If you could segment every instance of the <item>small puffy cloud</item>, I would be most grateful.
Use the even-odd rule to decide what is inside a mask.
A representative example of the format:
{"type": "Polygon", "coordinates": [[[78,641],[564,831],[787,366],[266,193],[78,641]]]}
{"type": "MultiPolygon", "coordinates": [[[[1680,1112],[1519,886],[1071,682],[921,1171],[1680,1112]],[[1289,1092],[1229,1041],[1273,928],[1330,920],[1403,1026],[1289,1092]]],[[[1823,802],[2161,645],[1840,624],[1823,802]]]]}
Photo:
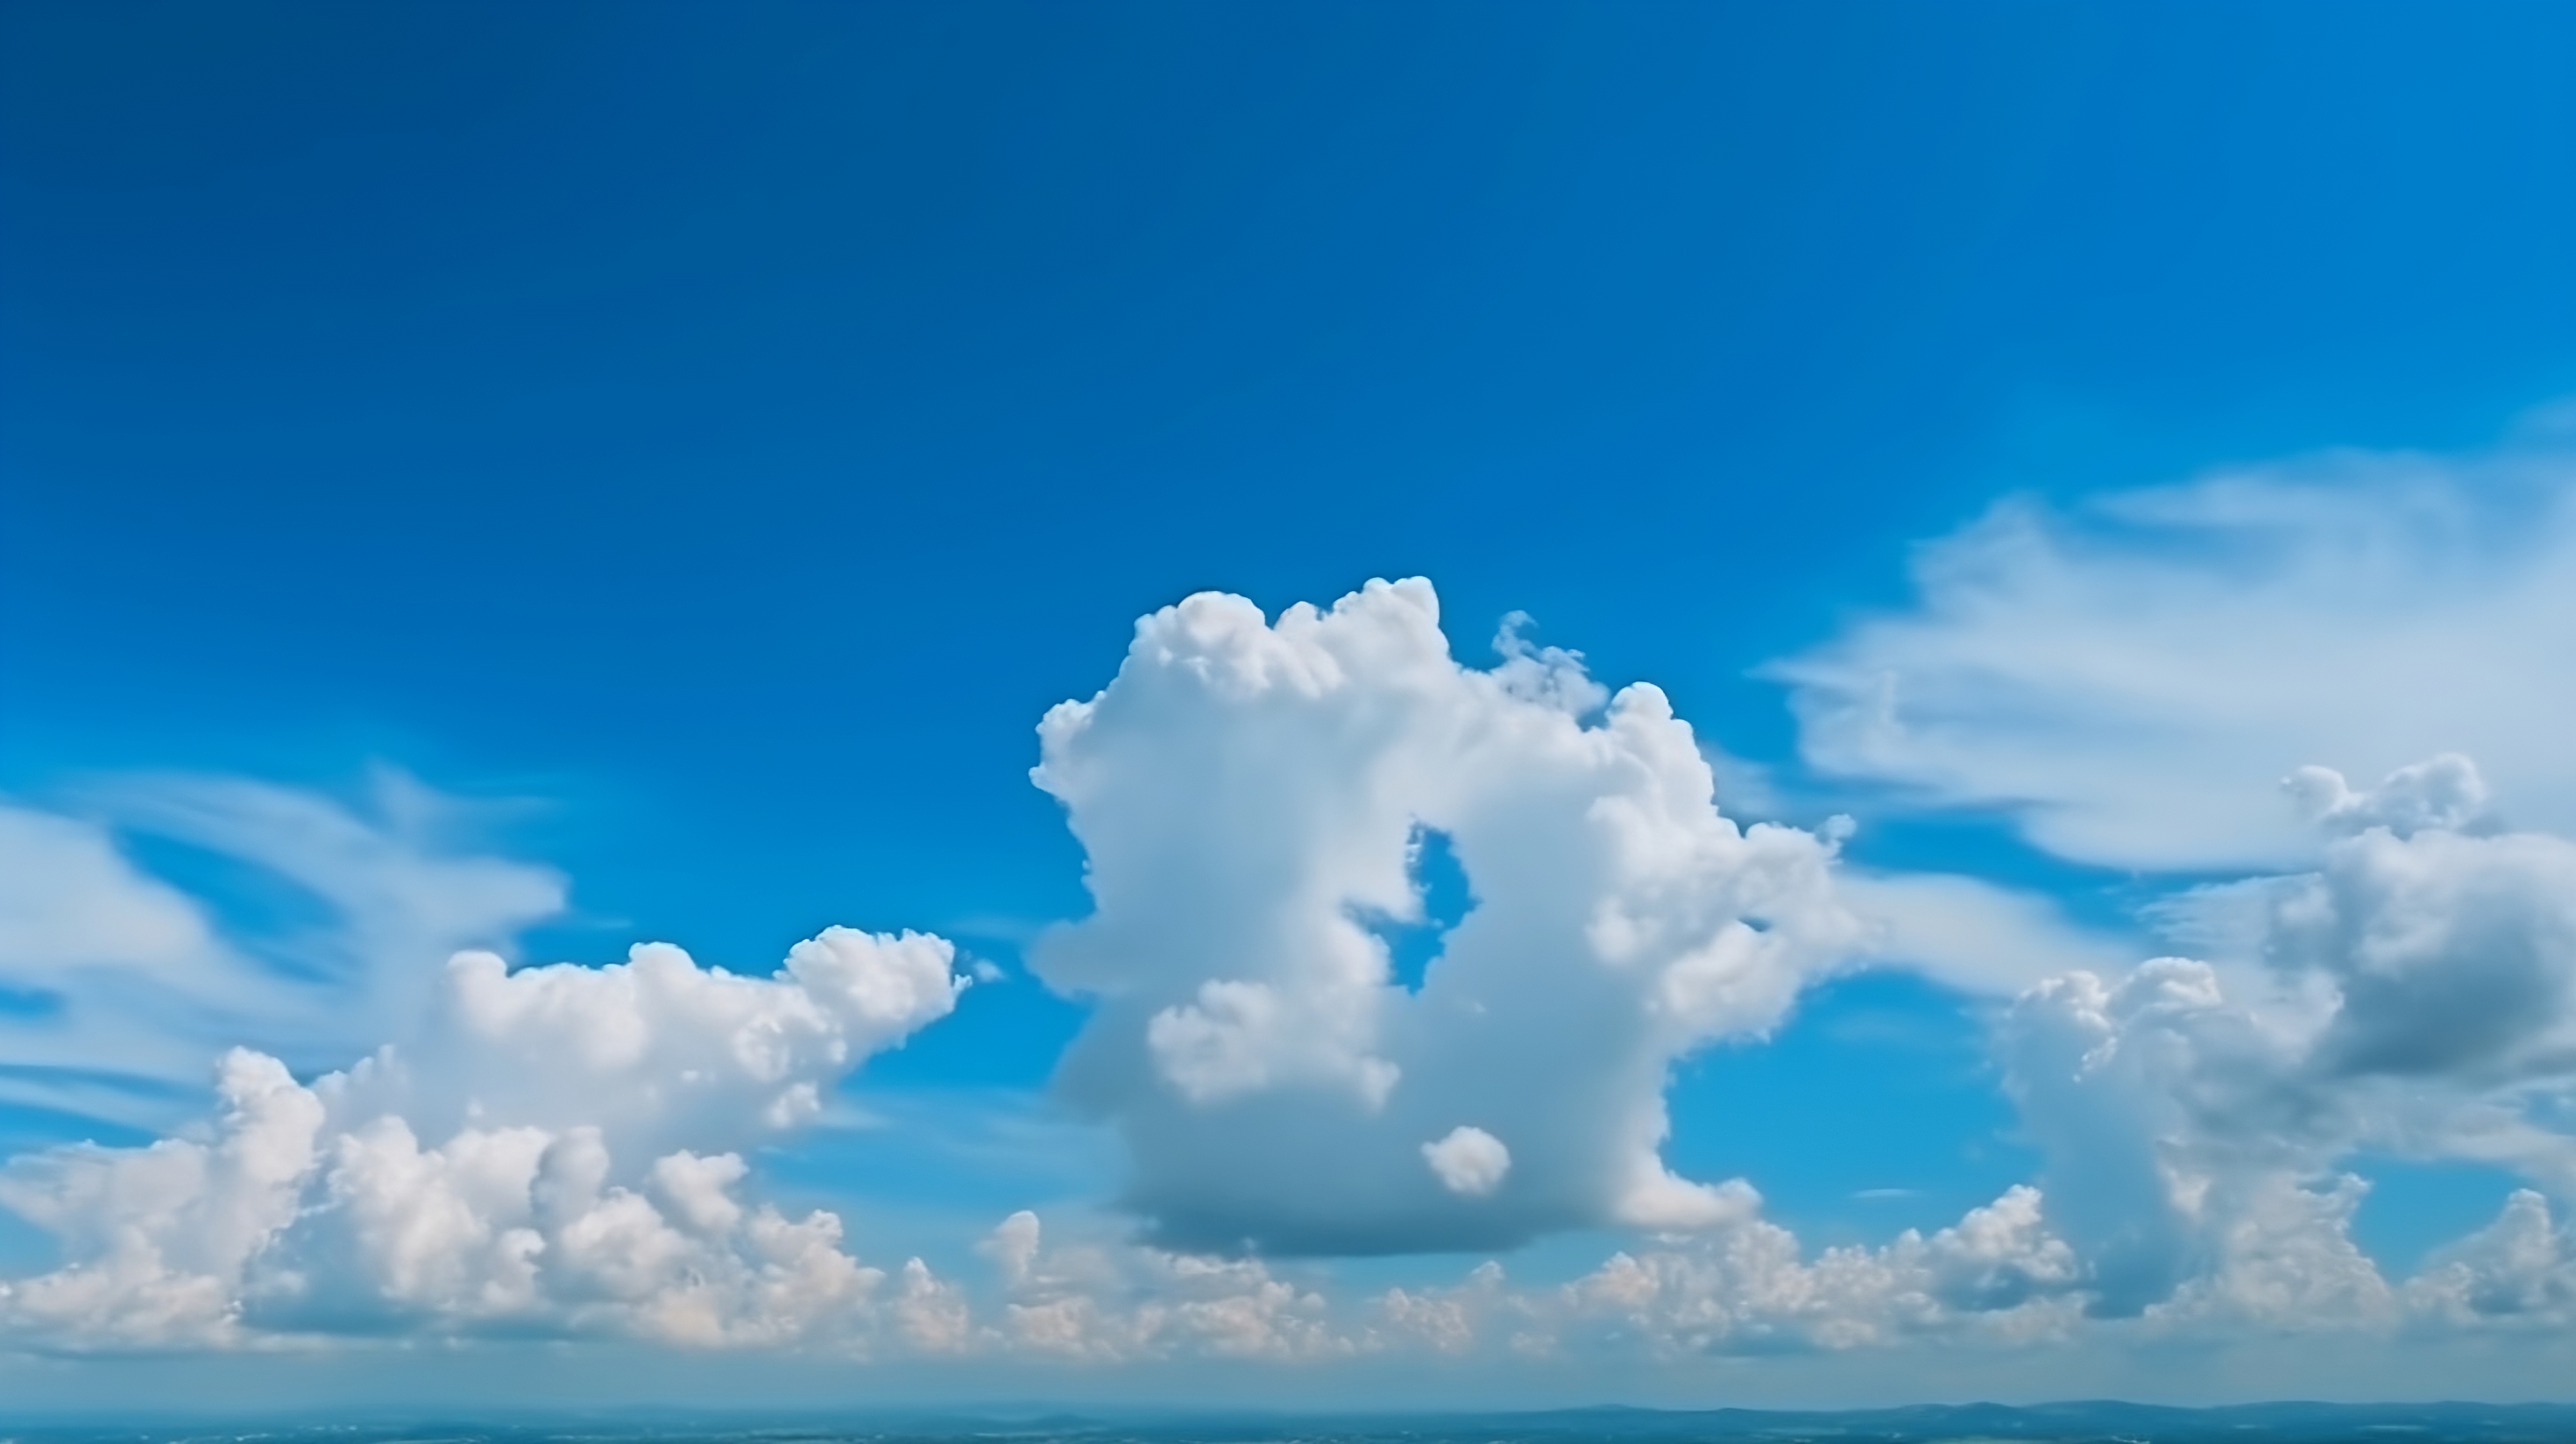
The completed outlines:
{"type": "Polygon", "coordinates": [[[2376,788],[2355,791],[2340,772],[2313,764],[2295,769],[2282,785],[2312,822],[2334,834],[2355,834],[2380,827],[2402,836],[2428,829],[2468,832],[2486,820],[2490,801],[2487,786],[2473,761],[2453,752],[2395,770],[2376,788]]]}
{"type": "Polygon", "coordinates": [[[429,790],[399,771],[379,771],[364,812],[310,792],[239,778],[186,775],[140,775],[103,783],[82,794],[81,802],[120,830],[175,840],[251,864],[321,903],[334,923],[317,931],[262,938],[262,953],[320,980],[335,994],[328,1005],[381,1038],[406,1012],[436,992],[431,964],[460,948],[493,946],[565,908],[567,884],[551,869],[467,850],[455,844],[472,830],[472,806],[429,790]]]}
{"type": "Polygon", "coordinates": [[[58,1271],[0,1285],[0,1330],[57,1348],[234,1344],[257,1338],[405,1330],[600,1333],[691,1346],[762,1346],[818,1341],[858,1348],[890,1328],[918,1349],[965,1336],[955,1291],[913,1265],[896,1288],[843,1250],[840,1219],[820,1210],[798,1219],[740,1196],[748,1170],[739,1152],[812,1117],[820,1092],[866,1059],[949,1012],[962,985],[944,940],[834,929],[796,947],[777,975],[752,978],[698,965],[674,947],[643,945],[622,965],[509,970],[492,954],[460,953],[413,1030],[351,1068],[300,1085],[274,1057],[235,1049],[218,1070],[220,1114],[209,1137],[177,1136],[140,1148],[66,1147],[15,1160],[0,1172],[0,1201],[57,1237],[67,1261],[58,1271]]]}
{"type": "Polygon", "coordinates": [[[1092,700],[1061,704],[1044,719],[1037,782],[1060,801],[1087,855],[1093,915],[1041,938],[1031,962],[1052,986],[1099,1000],[1061,1075],[1071,1097],[1117,1123],[1133,1164],[1126,1201],[1170,1247],[1320,1253],[1502,1247],[1551,1229],[1604,1225],[1707,1227],[1742,1215],[1740,1193],[1674,1177],[1660,1162],[1667,1067],[1709,1040],[1769,1029],[1810,979],[1852,955],[1865,931],[1834,899],[1831,842],[1792,827],[1739,826],[1716,809],[1710,766],[1659,690],[1638,684],[1607,697],[1570,652],[1534,648],[1507,629],[1499,666],[1481,671],[1453,662],[1426,582],[1374,583],[1325,611],[1299,604],[1271,623],[1245,599],[1205,593],[1143,619],[1118,677],[1092,700]],[[1380,926],[1426,920],[1415,860],[1426,831],[1443,834],[1477,904],[1443,939],[1417,990],[1398,985],[1380,926]],[[1510,1144],[1511,1184],[1488,1199],[1451,1187],[1420,1151],[1466,1118],[1510,1144]]]}
{"type": "Polygon", "coordinates": [[[1533,1318],[1540,1312],[1531,1298],[1508,1291],[1505,1271],[1499,1263],[1489,1260],[1474,1268],[1461,1283],[1450,1287],[1390,1288],[1373,1302],[1374,1318],[1365,1335],[1375,1347],[1425,1346],[1440,1354],[1461,1355],[1471,1352],[1499,1318],[1511,1323],[1533,1318]]]}
{"type": "Polygon", "coordinates": [[[1490,1195],[1501,1185],[1512,1164],[1508,1148],[1491,1134],[1471,1126],[1461,1126],[1435,1141],[1422,1145],[1422,1154],[1443,1187],[1461,1196],[1480,1197],[1490,1195]]]}
{"type": "MultiPolygon", "coordinates": [[[[2527,824],[2576,832],[2576,757],[2562,743],[2558,720],[2576,709],[2576,682],[2561,662],[2576,646],[2576,454],[2559,434],[2465,456],[2339,453],[2222,473],[2186,484],[2106,495],[2064,511],[2017,500],[1918,552],[1914,605],[1857,622],[1828,643],[1769,669],[1790,686],[1806,760],[1831,775],[1890,784],[1923,803],[2006,809],[2039,845],[2070,858],[2128,868],[2197,870],[2298,865],[2312,855],[2315,834],[2274,800],[2273,780],[2311,761],[2370,776],[2446,750],[2477,756],[2527,824]]],[[[2428,793],[2413,805],[2452,809],[2476,800],[2428,793]]]]}

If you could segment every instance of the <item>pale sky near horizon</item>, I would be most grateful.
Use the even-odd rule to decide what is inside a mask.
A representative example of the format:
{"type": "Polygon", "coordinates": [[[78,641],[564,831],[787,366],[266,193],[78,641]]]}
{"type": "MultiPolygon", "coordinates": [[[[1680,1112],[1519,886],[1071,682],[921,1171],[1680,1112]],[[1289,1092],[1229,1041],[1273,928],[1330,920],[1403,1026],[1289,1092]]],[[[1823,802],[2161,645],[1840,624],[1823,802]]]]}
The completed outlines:
{"type": "Polygon", "coordinates": [[[2576,1397],[2576,673],[2576,15],[2554,6],[2190,5],[7,4],[0,11],[0,1396],[29,1409],[1226,1400],[1308,1405],[1875,1403],[1946,1398],[2576,1397]]]}

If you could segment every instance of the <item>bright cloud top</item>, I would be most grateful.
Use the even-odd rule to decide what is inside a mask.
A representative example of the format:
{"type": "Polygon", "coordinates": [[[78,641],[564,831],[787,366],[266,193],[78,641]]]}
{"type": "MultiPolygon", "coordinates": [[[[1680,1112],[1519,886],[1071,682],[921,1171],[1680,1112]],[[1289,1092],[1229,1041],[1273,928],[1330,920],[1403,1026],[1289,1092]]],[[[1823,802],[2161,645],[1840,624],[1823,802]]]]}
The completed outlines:
{"type": "Polygon", "coordinates": [[[729,1147],[783,1131],[815,1113],[820,1092],[865,1058],[949,1012],[962,986],[944,940],[831,930],[795,948],[778,976],[754,979],[700,966],[670,946],[639,946],[628,963],[599,968],[559,965],[509,972],[494,955],[466,952],[449,963],[439,1003],[414,1033],[348,1069],[300,1086],[275,1058],[235,1049],[219,1069],[220,1117],[211,1139],[172,1138],[142,1149],[70,1148],[14,1162],[0,1178],[0,1200],[61,1238],[71,1262],[58,1271],[0,1287],[0,1325],[55,1345],[229,1343],[247,1328],[273,1333],[405,1327],[603,1332],[694,1344],[776,1343],[856,1332],[883,1276],[840,1251],[840,1220],[819,1210],[799,1221],[737,1199],[746,1164],[729,1147]]]}
{"type": "Polygon", "coordinates": [[[1695,1047],[1776,1024],[1807,981],[1853,953],[1862,930],[1833,897],[1831,841],[1787,826],[1740,827],[1718,811],[1711,768],[1659,690],[1641,683],[1608,697],[1565,651],[1534,649],[1507,631],[1494,669],[1453,662],[1428,583],[1375,583],[1324,611],[1300,604],[1271,624],[1245,599],[1205,593],[1143,619],[1119,677],[1093,700],[1061,704],[1044,719],[1038,783],[1061,800],[1086,851],[1095,914],[1042,940],[1034,959],[1047,981],[1100,1001],[1065,1070],[1074,1097],[1117,1122],[1134,1163],[1127,1199],[1163,1241],[1196,1248],[1335,1253],[1506,1247],[1548,1230],[1587,1226],[1706,1227],[1747,1213],[1749,1188],[1677,1179],[1661,1162],[1667,1069],[1695,1047]],[[1444,835],[1476,898],[1414,989],[1396,979],[1383,927],[1424,920],[1414,861],[1427,830],[1444,835]]]}

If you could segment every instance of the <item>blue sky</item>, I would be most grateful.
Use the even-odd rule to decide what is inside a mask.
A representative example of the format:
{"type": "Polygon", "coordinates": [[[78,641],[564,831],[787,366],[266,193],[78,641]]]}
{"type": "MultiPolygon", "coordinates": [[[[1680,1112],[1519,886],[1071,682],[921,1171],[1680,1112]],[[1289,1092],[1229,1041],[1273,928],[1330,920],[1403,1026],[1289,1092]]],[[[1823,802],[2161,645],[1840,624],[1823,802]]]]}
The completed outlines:
{"type": "Polygon", "coordinates": [[[617,1397],[641,1352],[676,1399],[1183,1397],[1859,1402],[1944,1395],[2564,1394],[2576,1289],[2576,925],[2550,901],[2576,872],[2576,774],[2556,752],[2576,513],[2574,21],[2553,6],[795,6],[13,5],[0,12],[0,900],[0,1340],[25,1398],[238,1387],[365,1399],[617,1397]],[[878,934],[727,1006],[584,992],[641,941],[759,977],[832,925],[878,934]],[[384,1118],[410,1128],[414,1192],[481,1138],[527,1177],[456,1196],[455,1236],[366,1214],[384,1118]],[[471,947],[547,973],[567,1035],[509,1031],[444,959],[471,947]],[[660,1112],[701,1043],[746,1069],[732,1122],[660,1112]],[[697,1294],[579,1243],[634,1213],[697,1294]],[[1549,792],[1682,810],[1615,848],[1549,792]],[[548,1221],[530,1190],[598,1145],[595,1212],[548,1221]],[[1533,1019],[1504,1069],[1446,1019],[1460,1005],[1533,1019]],[[806,1049],[766,1072],[689,1031],[724,1018],[806,1049]],[[787,1263],[752,1236],[761,1204],[840,1228],[787,1263]],[[631,1005],[639,1052],[585,1082],[565,1066],[631,1005]],[[1649,682],[1691,731],[1676,757],[1631,707],[1607,692],[1649,682]],[[532,1384],[528,1338],[595,1366],[532,1384]],[[277,1359],[346,1354],[328,1384],[277,1359]]]}

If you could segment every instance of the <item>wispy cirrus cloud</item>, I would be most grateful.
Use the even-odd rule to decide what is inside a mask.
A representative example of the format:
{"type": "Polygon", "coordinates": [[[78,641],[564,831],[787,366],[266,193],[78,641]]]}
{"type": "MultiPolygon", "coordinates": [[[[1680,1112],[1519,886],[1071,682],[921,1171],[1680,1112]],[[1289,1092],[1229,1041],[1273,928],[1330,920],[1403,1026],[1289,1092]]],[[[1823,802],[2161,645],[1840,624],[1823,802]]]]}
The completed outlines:
{"type": "Polygon", "coordinates": [[[2040,847],[2083,862],[2155,870],[2221,870],[2291,865],[2313,855],[2314,837],[2274,788],[2294,768],[2317,763],[2369,778],[2442,751],[2473,755],[2526,822],[2576,830],[2576,756],[2561,741],[2576,685],[2563,659],[2576,649],[2576,446],[2559,415],[2491,450],[2467,454],[2336,452],[2220,471],[2184,484],[2100,495],[2062,509],[2019,498],[1918,551],[1913,605],[1863,619],[1819,647],[1773,664],[1767,673],[1788,685],[1807,763],[1837,778],[1886,785],[1917,804],[2005,809],[2040,847]]]}
{"type": "Polygon", "coordinates": [[[554,869],[484,853],[450,834],[454,804],[396,772],[382,771],[363,807],[300,789],[237,777],[141,773],[92,780],[55,809],[0,800],[0,984],[18,1003],[0,1011],[0,1098],[128,1125],[165,1123],[197,1096],[210,1058],[233,1045],[261,1048],[308,1070],[341,1066],[373,1046],[432,992],[444,959],[461,946],[512,946],[522,929],[563,911],[567,884],[554,869]],[[221,858],[260,886],[309,903],[292,926],[244,926],[213,898],[181,887],[136,860],[139,844],[173,841],[221,858]]]}

